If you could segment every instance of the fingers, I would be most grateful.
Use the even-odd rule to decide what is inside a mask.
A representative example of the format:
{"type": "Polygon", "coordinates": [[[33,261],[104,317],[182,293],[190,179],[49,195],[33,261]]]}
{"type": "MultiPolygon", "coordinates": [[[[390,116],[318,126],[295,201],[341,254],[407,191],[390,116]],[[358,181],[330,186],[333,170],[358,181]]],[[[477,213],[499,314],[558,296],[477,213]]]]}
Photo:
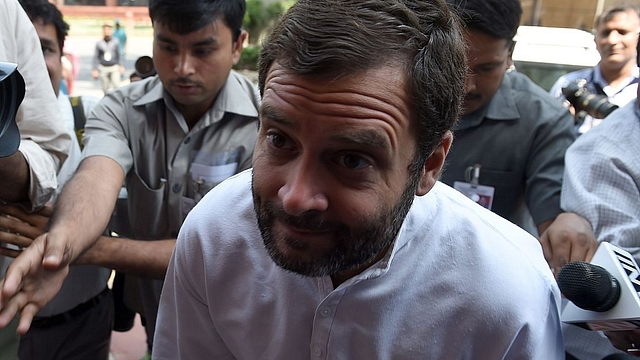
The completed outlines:
{"type": "MultiPolygon", "coordinates": [[[[19,248],[25,248],[29,246],[33,241],[30,237],[25,236],[20,233],[13,233],[5,231],[0,231],[0,250],[3,244],[10,244],[15,246],[19,248]]],[[[18,249],[12,248],[13,251],[18,249]]]]}
{"type": "Polygon", "coordinates": [[[7,257],[14,258],[15,258],[21,254],[22,252],[22,250],[14,250],[0,246],[0,255],[7,257]]]}
{"type": "Polygon", "coordinates": [[[598,243],[592,231],[590,223],[582,217],[573,213],[562,213],[550,224],[540,238],[545,258],[556,277],[561,267],[569,262],[574,261],[590,261],[598,246],[598,243]]]}
{"type": "Polygon", "coordinates": [[[25,306],[24,306],[20,312],[20,318],[18,326],[17,331],[20,335],[25,335],[29,329],[32,321],[38,311],[39,311],[40,307],[33,303],[29,303],[25,306]]]}
{"type": "Polygon", "coordinates": [[[15,296],[23,286],[23,281],[28,274],[38,272],[42,263],[42,253],[43,249],[42,242],[34,242],[34,246],[31,246],[24,251],[11,264],[7,270],[0,292],[0,309],[10,304],[9,300],[14,298],[15,296]]]}
{"type": "Polygon", "coordinates": [[[13,238],[16,236],[25,236],[30,239],[34,239],[44,232],[40,229],[11,216],[0,216],[0,242],[4,242],[13,238]]]}
{"type": "Polygon", "coordinates": [[[19,311],[21,302],[25,302],[25,296],[16,296],[4,306],[0,310],[0,329],[6,327],[16,315],[19,311]]]}
{"type": "Polygon", "coordinates": [[[10,215],[9,216],[10,219],[16,219],[21,221],[41,230],[40,232],[42,233],[47,225],[51,216],[53,209],[51,205],[47,205],[41,209],[33,213],[27,213],[21,208],[17,206],[12,206],[4,205],[0,207],[0,214],[10,215]]]}

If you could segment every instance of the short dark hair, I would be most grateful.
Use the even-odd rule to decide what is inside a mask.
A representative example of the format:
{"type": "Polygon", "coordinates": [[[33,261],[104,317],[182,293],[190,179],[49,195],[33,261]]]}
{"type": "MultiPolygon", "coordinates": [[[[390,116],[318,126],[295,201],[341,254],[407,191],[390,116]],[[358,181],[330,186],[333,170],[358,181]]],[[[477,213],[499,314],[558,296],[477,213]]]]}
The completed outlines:
{"type": "Polygon", "coordinates": [[[522,8],[519,0],[447,0],[451,7],[456,11],[467,28],[481,32],[499,39],[507,40],[510,45],[517,32],[520,22],[522,14],[522,8]]]}
{"type": "Polygon", "coordinates": [[[220,19],[231,29],[234,42],[240,33],[244,16],[246,9],[246,4],[244,0],[192,0],[188,1],[180,0],[151,0],[149,4],[149,12],[152,22],[157,22],[167,26],[170,30],[179,34],[184,35],[200,29],[220,19]]]}
{"type": "Polygon", "coordinates": [[[299,75],[337,79],[343,78],[386,64],[400,66],[405,69],[408,94],[413,107],[411,116],[416,122],[417,153],[410,170],[419,171],[436,146],[440,144],[445,133],[452,128],[459,117],[466,68],[465,47],[458,19],[449,9],[443,0],[299,0],[282,17],[263,44],[259,59],[259,88],[263,96],[267,73],[274,62],[299,75]]]}
{"type": "Polygon", "coordinates": [[[58,8],[47,0],[19,0],[23,8],[32,22],[38,19],[40,19],[45,25],[52,24],[55,28],[61,54],[63,53],[64,43],[69,30],[69,25],[64,21],[61,13],[58,8]]]}
{"type": "Polygon", "coordinates": [[[619,4],[611,7],[607,9],[599,15],[594,23],[595,30],[600,24],[608,22],[612,20],[617,14],[625,12],[631,12],[635,13],[640,20],[640,9],[637,5],[631,4],[619,4]]]}

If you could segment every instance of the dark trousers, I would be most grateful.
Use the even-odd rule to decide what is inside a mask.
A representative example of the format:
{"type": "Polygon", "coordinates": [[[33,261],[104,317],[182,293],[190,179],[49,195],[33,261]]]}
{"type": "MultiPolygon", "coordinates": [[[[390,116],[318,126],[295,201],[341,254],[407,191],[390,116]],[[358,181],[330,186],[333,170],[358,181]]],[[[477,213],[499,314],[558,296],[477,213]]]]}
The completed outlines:
{"type": "Polygon", "coordinates": [[[70,318],[65,322],[49,326],[33,327],[21,338],[19,348],[19,356],[20,360],[102,360],[108,360],[110,348],[110,341],[114,314],[113,297],[110,291],[103,291],[97,298],[97,304],[83,312],[70,318]]]}

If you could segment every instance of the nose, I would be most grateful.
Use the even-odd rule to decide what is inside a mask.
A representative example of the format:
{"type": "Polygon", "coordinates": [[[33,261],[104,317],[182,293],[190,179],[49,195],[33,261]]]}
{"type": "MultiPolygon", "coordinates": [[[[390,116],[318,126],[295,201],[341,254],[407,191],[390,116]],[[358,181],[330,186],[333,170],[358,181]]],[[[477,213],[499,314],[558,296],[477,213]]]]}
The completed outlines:
{"type": "Polygon", "coordinates": [[[283,205],[284,210],[291,215],[298,216],[308,211],[325,211],[328,207],[328,200],[322,189],[322,176],[312,169],[318,165],[305,166],[301,164],[288,176],[286,182],[278,191],[278,195],[283,205]]]}
{"type": "Polygon", "coordinates": [[[618,31],[614,30],[610,32],[607,38],[608,42],[611,44],[615,44],[619,42],[621,37],[621,35],[618,31]]]}
{"type": "Polygon", "coordinates": [[[177,75],[182,76],[187,76],[191,75],[195,72],[194,70],[193,63],[194,59],[190,54],[186,53],[181,53],[178,57],[175,66],[174,70],[177,75]]]}
{"type": "Polygon", "coordinates": [[[474,73],[468,72],[465,78],[465,94],[467,94],[475,90],[476,89],[476,85],[474,76],[476,75],[472,74],[474,73]]]}

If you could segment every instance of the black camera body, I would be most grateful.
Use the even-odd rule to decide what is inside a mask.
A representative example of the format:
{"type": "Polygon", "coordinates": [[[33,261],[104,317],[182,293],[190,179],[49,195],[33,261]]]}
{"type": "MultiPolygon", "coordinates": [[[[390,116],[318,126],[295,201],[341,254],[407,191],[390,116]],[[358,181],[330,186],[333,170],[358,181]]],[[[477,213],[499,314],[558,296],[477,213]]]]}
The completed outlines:
{"type": "Polygon", "coordinates": [[[567,100],[571,103],[575,109],[577,114],[582,111],[586,112],[590,116],[597,119],[603,119],[616,109],[618,108],[618,106],[609,102],[607,97],[603,95],[596,95],[589,91],[586,86],[587,82],[585,79],[577,79],[562,88],[562,92],[567,100]]]}

